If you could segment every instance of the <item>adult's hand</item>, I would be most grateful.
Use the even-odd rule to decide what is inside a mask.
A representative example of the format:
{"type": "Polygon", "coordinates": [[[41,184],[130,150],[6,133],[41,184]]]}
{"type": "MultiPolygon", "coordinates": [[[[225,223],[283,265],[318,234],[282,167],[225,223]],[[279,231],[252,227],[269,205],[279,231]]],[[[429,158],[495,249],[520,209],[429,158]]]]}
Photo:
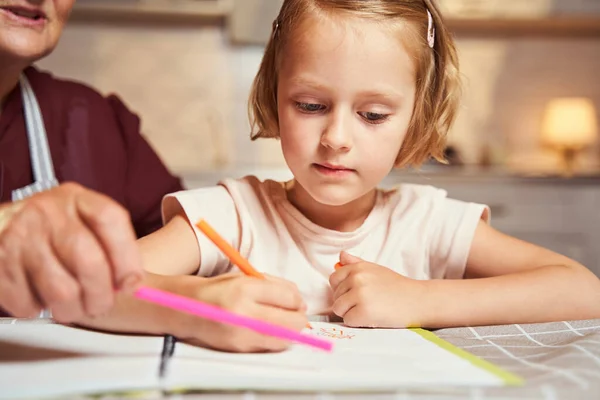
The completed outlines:
{"type": "Polygon", "coordinates": [[[33,317],[45,308],[51,310],[55,319],[61,322],[73,322],[85,316],[93,317],[106,313],[114,303],[117,290],[133,290],[143,277],[141,258],[129,215],[123,207],[106,196],[72,183],[66,183],[48,191],[40,193],[21,201],[0,206],[0,307],[16,317],[33,317]]]}

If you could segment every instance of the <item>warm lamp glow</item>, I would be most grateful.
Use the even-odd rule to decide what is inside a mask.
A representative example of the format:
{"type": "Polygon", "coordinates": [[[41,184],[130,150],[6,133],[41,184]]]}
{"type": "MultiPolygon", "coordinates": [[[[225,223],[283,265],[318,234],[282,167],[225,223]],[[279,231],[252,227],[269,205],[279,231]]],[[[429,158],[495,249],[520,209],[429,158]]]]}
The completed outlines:
{"type": "Polygon", "coordinates": [[[552,146],[573,149],[579,149],[591,144],[596,140],[597,134],[597,123],[594,106],[591,100],[586,98],[558,98],[550,101],[547,105],[544,114],[541,133],[543,141],[552,146]]]}

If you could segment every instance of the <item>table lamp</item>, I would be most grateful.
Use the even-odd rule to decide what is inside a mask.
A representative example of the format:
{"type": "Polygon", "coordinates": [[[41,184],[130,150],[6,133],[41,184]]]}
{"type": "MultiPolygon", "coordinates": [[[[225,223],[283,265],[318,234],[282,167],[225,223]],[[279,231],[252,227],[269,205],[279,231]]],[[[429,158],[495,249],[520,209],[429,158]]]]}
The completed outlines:
{"type": "Polygon", "coordinates": [[[572,176],[574,169],[574,164],[577,153],[586,147],[594,143],[597,137],[597,123],[594,106],[591,100],[587,98],[570,97],[568,98],[556,98],[549,101],[545,108],[543,118],[541,132],[542,141],[546,144],[558,150],[561,154],[563,164],[562,173],[567,176],[572,176]]]}

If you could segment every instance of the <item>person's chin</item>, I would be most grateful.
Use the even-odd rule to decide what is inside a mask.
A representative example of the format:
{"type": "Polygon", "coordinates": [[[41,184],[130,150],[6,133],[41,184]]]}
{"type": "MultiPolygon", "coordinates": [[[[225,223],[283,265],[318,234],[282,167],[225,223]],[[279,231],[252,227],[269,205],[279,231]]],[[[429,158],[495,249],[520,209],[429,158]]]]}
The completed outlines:
{"type": "Polygon", "coordinates": [[[43,37],[36,33],[28,33],[23,35],[20,35],[13,40],[10,37],[5,40],[0,40],[0,53],[14,57],[16,59],[20,59],[31,63],[45,57],[53,51],[55,46],[54,42],[43,37]]]}
{"type": "Polygon", "coordinates": [[[335,207],[343,206],[351,202],[357,198],[350,191],[345,188],[336,185],[334,186],[324,187],[322,186],[314,188],[309,191],[314,200],[323,205],[335,207]]]}

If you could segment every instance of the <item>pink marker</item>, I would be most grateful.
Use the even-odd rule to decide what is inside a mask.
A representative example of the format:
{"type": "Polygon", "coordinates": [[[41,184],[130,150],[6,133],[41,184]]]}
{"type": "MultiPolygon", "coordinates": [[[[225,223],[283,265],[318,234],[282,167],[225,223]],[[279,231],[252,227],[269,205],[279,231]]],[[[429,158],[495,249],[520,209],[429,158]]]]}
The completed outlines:
{"type": "Polygon", "coordinates": [[[135,297],[170,308],[189,313],[204,318],[223,323],[247,328],[262,334],[315,347],[327,351],[331,351],[334,343],[309,335],[300,333],[284,327],[276,325],[263,321],[239,315],[209,304],[171,293],[148,287],[141,287],[135,293],[135,297]]]}

